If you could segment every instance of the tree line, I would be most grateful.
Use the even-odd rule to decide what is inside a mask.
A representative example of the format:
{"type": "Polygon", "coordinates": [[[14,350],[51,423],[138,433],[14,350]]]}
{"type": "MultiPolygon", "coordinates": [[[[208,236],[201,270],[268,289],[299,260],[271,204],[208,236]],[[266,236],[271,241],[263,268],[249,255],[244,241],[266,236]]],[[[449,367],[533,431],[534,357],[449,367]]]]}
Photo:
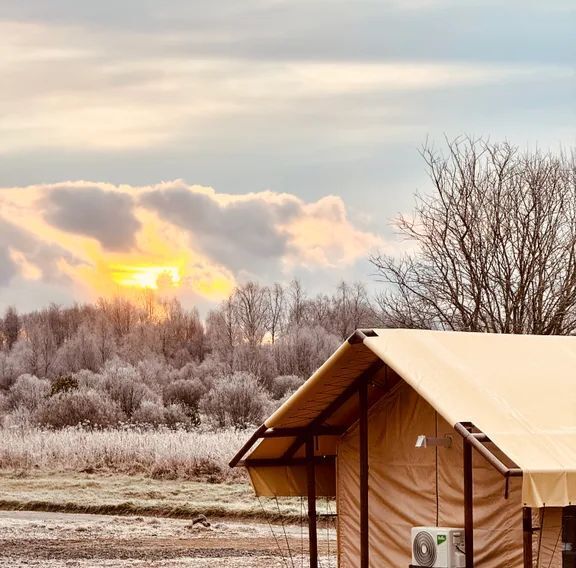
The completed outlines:
{"type": "Polygon", "coordinates": [[[374,306],[363,284],[341,282],[332,294],[309,296],[298,279],[288,285],[264,286],[252,281],[242,284],[202,321],[196,309],[185,310],[177,299],[163,300],[146,289],[138,302],[121,297],[99,299],[97,303],[64,307],[53,304],[44,309],[20,315],[13,307],[8,308],[0,324],[0,403],[5,423],[31,422],[56,427],[85,423],[97,426],[108,426],[124,423],[196,426],[203,420],[219,426],[245,426],[259,419],[302,383],[356,327],[373,326],[377,321],[374,306]]]}

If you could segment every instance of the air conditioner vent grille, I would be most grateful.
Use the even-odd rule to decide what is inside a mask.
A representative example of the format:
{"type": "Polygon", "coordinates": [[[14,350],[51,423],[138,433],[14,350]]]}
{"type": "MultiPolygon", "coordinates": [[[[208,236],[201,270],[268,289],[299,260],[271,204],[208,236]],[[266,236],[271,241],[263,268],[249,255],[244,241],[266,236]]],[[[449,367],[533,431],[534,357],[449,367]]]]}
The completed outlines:
{"type": "Polygon", "coordinates": [[[420,531],[415,535],[413,542],[413,550],[414,558],[421,567],[434,567],[436,560],[436,543],[432,535],[425,531],[420,531]]]}

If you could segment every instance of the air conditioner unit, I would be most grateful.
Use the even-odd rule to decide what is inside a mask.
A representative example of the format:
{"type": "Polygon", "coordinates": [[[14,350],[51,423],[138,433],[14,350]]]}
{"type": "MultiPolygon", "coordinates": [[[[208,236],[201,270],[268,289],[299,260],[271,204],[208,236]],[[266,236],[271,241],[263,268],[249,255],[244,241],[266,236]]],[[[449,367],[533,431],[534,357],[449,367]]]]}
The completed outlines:
{"type": "Polygon", "coordinates": [[[464,529],[458,528],[432,527],[414,527],[411,532],[412,542],[412,567],[447,568],[465,568],[464,537],[464,529]]]}

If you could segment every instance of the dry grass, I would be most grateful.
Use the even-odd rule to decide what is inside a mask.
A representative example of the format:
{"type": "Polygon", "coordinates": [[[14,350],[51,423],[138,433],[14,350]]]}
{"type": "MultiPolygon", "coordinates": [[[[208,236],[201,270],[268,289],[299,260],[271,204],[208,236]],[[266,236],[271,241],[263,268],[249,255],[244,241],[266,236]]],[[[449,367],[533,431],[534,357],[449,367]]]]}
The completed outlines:
{"type": "Polygon", "coordinates": [[[0,428],[0,470],[17,473],[34,471],[47,472],[92,472],[147,476],[152,478],[167,479],[205,480],[212,482],[244,481],[245,477],[241,469],[230,469],[226,464],[250,433],[231,430],[212,432],[161,429],[153,430],[137,428],[114,429],[98,431],[77,427],[54,431],[31,427],[27,428],[0,428]]]}
{"type": "Polygon", "coordinates": [[[259,518],[294,520],[300,518],[300,502],[295,499],[279,500],[278,507],[274,501],[263,500],[260,504],[249,485],[244,483],[217,484],[182,480],[156,480],[139,476],[68,473],[64,474],[31,474],[18,477],[4,473],[0,476],[2,492],[0,499],[0,510],[33,510],[78,513],[129,515],[147,515],[178,518],[191,518],[199,514],[214,518],[259,518]]]}
{"type": "MultiPolygon", "coordinates": [[[[264,499],[258,500],[247,483],[227,483],[219,484],[181,480],[156,480],[139,476],[70,473],[50,474],[32,473],[18,477],[7,473],[0,473],[2,492],[0,499],[0,510],[48,511],[53,512],[122,515],[141,515],[177,518],[192,518],[201,513],[211,518],[267,520],[273,522],[301,523],[306,513],[305,500],[298,498],[264,499]]],[[[324,514],[334,512],[335,504],[324,499],[318,501],[317,505],[321,526],[326,526],[324,514]]]]}
{"type": "MultiPolygon", "coordinates": [[[[36,428],[16,429],[0,428],[0,509],[52,511],[58,512],[128,515],[147,515],[189,518],[201,513],[211,517],[267,519],[274,521],[299,521],[303,513],[303,504],[299,498],[257,501],[242,468],[230,469],[226,464],[250,433],[230,430],[215,432],[127,429],[96,431],[76,427],[54,431],[36,428]]],[[[319,502],[319,513],[332,511],[334,504],[319,502]]]]}

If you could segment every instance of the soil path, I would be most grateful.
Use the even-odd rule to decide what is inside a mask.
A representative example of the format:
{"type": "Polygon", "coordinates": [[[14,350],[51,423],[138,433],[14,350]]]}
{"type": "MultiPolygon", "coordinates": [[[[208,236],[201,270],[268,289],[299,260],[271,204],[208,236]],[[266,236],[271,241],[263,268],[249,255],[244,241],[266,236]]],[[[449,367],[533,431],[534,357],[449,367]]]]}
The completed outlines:
{"type": "MultiPolygon", "coordinates": [[[[225,567],[258,568],[299,568],[307,565],[307,555],[300,553],[308,547],[304,532],[300,526],[271,527],[265,524],[217,521],[207,527],[184,520],[143,517],[126,517],[17,511],[0,511],[0,567],[20,568],[33,566],[47,568],[113,568],[158,567],[175,568],[221,568],[225,567]]],[[[324,531],[319,540],[322,568],[335,567],[335,560],[328,554],[335,550],[334,534],[327,536],[324,531]]]]}

